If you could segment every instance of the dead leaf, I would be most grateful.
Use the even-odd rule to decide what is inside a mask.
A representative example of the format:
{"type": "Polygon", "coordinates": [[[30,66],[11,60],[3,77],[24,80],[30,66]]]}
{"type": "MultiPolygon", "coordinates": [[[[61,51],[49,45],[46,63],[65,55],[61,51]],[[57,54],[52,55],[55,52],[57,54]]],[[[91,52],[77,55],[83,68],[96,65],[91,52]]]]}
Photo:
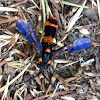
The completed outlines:
{"type": "Polygon", "coordinates": [[[24,57],[29,57],[26,55],[22,52],[16,49],[14,49],[15,53],[19,54],[24,57]]]}
{"type": "Polygon", "coordinates": [[[94,77],[100,76],[100,73],[94,73],[88,72],[90,73],[83,73],[86,75],[94,77]]]}
{"type": "Polygon", "coordinates": [[[23,0],[25,1],[21,1],[17,3],[11,5],[8,7],[15,7],[23,4],[27,2],[29,0],[23,0]]]}
{"type": "Polygon", "coordinates": [[[14,23],[12,24],[11,25],[6,28],[9,29],[10,29],[16,26],[16,24],[14,23]]]}
{"type": "Polygon", "coordinates": [[[48,0],[58,9],[61,13],[61,7],[53,0],[48,0]]]}
{"type": "Polygon", "coordinates": [[[58,91],[60,92],[56,92],[54,95],[53,93],[49,94],[50,98],[52,98],[59,95],[62,95],[67,94],[72,92],[70,91],[58,91]]]}
{"type": "Polygon", "coordinates": [[[19,37],[19,34],[15,34],[11,41],[10,40],[10,45],[9,50],[15,45],[19,37]]]}
{"type": "Polygon", "coordinates": [[[14,20],[18,19],[18,17],[11,17],[13,18],[3,19],[5,20],[0,20],[0,24],[9,22],[16,21],[14,20]]]}

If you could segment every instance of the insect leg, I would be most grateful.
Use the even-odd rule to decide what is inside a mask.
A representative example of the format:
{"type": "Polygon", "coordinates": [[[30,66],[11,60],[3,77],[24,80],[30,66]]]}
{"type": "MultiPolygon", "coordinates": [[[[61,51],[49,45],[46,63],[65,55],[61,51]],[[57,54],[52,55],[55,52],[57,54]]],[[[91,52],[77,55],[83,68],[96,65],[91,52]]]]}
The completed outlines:
{"type": "Polygon", "coordinates": [[[53,88],[57,88],[53,85],[55,84],[52,84],[52,82],[46,77],[44,73],[41,74],[45,77],[43,78],[47,78],[46,79],[52,86],[53,88]]]}
{"type": "Polygon", "coordinates": [[[26,83],[32,80],[41,74],[41,70],[40,72],[36,73],[37,74],[24,82],[26,83]]]}

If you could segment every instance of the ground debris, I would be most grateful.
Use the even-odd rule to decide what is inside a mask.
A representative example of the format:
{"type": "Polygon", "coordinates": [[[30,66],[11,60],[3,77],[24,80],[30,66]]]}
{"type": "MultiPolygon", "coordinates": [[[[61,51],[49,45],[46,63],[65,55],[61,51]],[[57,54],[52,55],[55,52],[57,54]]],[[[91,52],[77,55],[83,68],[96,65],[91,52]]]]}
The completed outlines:
{"type": "MultiPolygon", "coordinates": [[[[58,100],[100,100],[100,23],[99,19],[100,15],[98,1],[92,0],[67,0],[69,1],[63,0],[64,1],[58,0],[13,0],[1,0],[0,3],[0,100],[6,99],[13,100],[58,100]],[[53,40],[53,45],[52,56],[53,58],[50,67],[46,70],[45,68],[39,76],[36,75],[39,74],[39,69],[37,66],[39,62],[37,61],[38,57],[32,43],[25,38],[18,30],[15,20],[18,19],[23,19],[31,24],[37,36],[40,41],[43,39],[44,33],[45,22],[48,18],[54,16],[55,16],[58,23],[57,35],[53,40]]],[[[31,34],[31,29],[29,33],[31,34]]]]}

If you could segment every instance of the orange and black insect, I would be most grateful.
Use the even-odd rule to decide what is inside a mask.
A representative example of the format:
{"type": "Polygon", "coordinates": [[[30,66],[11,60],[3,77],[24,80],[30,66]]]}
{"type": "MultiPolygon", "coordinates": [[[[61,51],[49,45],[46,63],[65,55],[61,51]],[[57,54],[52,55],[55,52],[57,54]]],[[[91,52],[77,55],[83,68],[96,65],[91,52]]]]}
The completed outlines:
{"type": "Polygon", "coordinates": [[[38,60],[40,62],[37,66],[40,68],[40,72],[39,72],[35,75],[38,76],[42,73],[44,77],[48,80],[50,84],[54,87],[54,86],[48,79],[42,71],[43,69],[47,69],[51,63],[52,54],[51,56],[52,51],[53,39],[55,37],[57,28],[58,28],[57,22],[55,17],[51,17],[45,24],[45,35],[43,39],[42,46],[40,43],[37,37],[36,36],[35,32],[34,31],[29,23],[21,19],[17,19],[16,22],[16,24],[19,30],[26,38],[27,39],[32,43],[36,50],[39,55],[38,60]]]}
{"type": "Polygon", "coordinates": [[[40,60],[40,64],[37,66],[41,69],[47,69],[48,67],[51,63],[51,59],[52,55],[51,57],[52,50],[53,38],[55,37],[57,28],[58,28],[57,22],[55,17],[51,17],[45,24],[45,35],[43,39],[42,46],[43,46],[42,53],[40,53],[38,60],[39,62],[40,60]]]}
{"type": "MultiPolygon", "coordinates": [[[[17,19],[16,22],[16,26],[17,24],[18,29],[26,38],[26,40],[27,38],[29,42],[31,42],[39,55],[38,58],[39,64],[37,65],[40,69],[40,71],[32,78],[30,80],[38,76],[42,73],[43,75],[49,82],[53,87],[55,87],[51,82],[45,75],[43,72],[43,70],[48,68],[51,63],[52,55],[52,51],[53,39],[56,35],[56,30],[58,29],[58,25],[55,17],[51,17],[45,24],[45,36],[44,36],[42,44],[39,41],[31,25],[27,22],[21,19],[17,19]]],[[[62,49],[56,51],[60,53],[59,54],[65,53],[78,51],[86,48],[90,46],[93,42],[88,38],[80,38],[76,40],[62,48],[62,49]],[[65,50],[67,51],[64,51],[65,50]]]]}

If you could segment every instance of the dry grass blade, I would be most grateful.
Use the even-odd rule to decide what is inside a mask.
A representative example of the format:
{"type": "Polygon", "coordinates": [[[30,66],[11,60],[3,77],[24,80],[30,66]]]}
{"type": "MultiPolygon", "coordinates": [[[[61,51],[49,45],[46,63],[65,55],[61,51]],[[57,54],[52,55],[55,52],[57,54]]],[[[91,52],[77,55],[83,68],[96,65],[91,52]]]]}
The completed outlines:
{"type": "Polygon", "coordinates": [[[50,10],[48,3],[48,2],[49,1],[45,0],[46,9],[47,19],[49,18],[49,14],[50,10]]]}
{"type": "Polygon", "coordinates": [[[18,8],[20,17],[26,21],[27,21],[27,19],[24,14],[22,9],[19,7],[18,8]]]}
{"type": "MultiPolygon", "coordinates": [[[[39,77],[36,77],[35,79],[37,83],[41,86],[41,81],[39,77]]],[[[35,72],[33,77],[37,74],[35,72]]]]}
{"type": "Polygon", "coordinates": [[[60,92],[56,92],[54,95],[53,93],[49,95],[50,97],[51,98],[52,98],[59,95],[63,95],[68,93],[72,93],[69,91],[58,91],[60,92]]]}
{"type": "Polygon", "coordinates": [[[9,29],[10,29],[16,26],[16,24],[14,23],[12,24],[11,25],[6,28],[9,29]]]}
{"type": "Polygon", "coordinates": [[[48,95],[44,96],[37,97],[34,99],[32,100],[45,100],[46,97],[48,97],[48,95]]]}
{"type": "MultiPolygon", "coordinates": [[[[69,32],[75,24],[76,22],[79,18],[83,10],[83,7],[82,7],[80,8],[79,8],[77,12],[71,17],[69,23],[68,24],[67,33],[60,41],[60,42],[64,41],[67,37],[69,32]]],[[[83,5],[84,6],[85,5],[87,0],[84,0],[83,5]]]]}
{"type": "Polygon", "coordinates": [[[64,68],[70,65],[72,65],[76,63],[80,62],[80,60],[78,60],[73,62],[63,65],[65,66],[61,66],[64,68]]]}
{"type": "Polygon", "coordinates": [[[14,20],[18,19],[18,17],[11,17],[13,18],[3,19],[5,20],[0,20],[0,24],[9,22],[16,21],[14,20]]]}
{"type": "Polygon", "coordinates": [[[46,96],[50,91],[52,86],[50,84],[46,92],[46,96]]]}
{"type": "Polygon", "coordinates": [[[83,87],[81,85],[75,84],[68,84],[70,83],[65,84],[63,83],[65,87],[69,87],[67,86],[74,87],[83,87]]]}
{"type": "Polygon", "coordinates": [[[16,49],[14,49],[14,51],[24,57],[29,57],[26,55],[22,52],[16,49]]]}
{"type": "Polygon", "coordinates": [[[97,1],[97,5],[98,11],[99,19],[100,21],[100,1],[98,0],[97,1]]]}
{"type": "Polygon", "coordinates": [[[8,41],[2,41],[0,44],[0,48],[1,48],[6,45],[10,43],[10,40],[6,40],[8,41]]]}
{"type": "Polygon", "coordinates": [[[55,94],[58,88],[59,84],[59,82],[58,82],[54,91],[53,90],[53,94],[55,94]]]}
{"type": "Polygon", "coordinates": [[[0,15],[0,17],[5,18],[10,18],[10,16],[6,15],[0,15]]]}
{"type": "Polygon", "coordinates": [[[97,5],[95,1],[96,0],[88,0],[92,2],[92,6],[96,6],[97,5]]]}
{"type": "Polygon", "coordinates": [[[57,20],[59,28],[60,28],[60,31],[62,31],[62,25],[60,19],[59,14],[57,9],[54,9],[54,14],[57,20]]]}
{"type": "MultiPolygon", "coordinates": [[[[68,24],[68,27],[67,32],[69,32],[75,24],[76,22],[79,18],[83,10],[82,6],[81,8],[79,8],[77,12],[72,16],[68,24]]],[[[85,5],[87,0],[85,0],[83,4],[84,5],[85,5]]]]}
{"type": "MultiPolygon", "coordinates": [[[[56,79],[57,78],[53,75],[51,79],[52,84],[54,84],[54,83],[56,79]]],[[[46,95],[50,92],[52,85],[49,85],[49,86],[46,92],[46,95]]]]}
{"type": "Polygon", "coordinates": [[[62,1],[63,4],[73,6],[78,7],[89,8],[88,6],[80,5],[72,3],[66,1],[62,1]]]}
{"type": "Polygon", "coordinates": [[[32,1],[33,4],[40,10],[40,9],[36,3],[32,0],[29,1],[32,1]]]}
{"type": "Polygon", "coordinates": [[[7,58],[2,61],[0,61],[0,66],[1,66],[6,63],[14,59],[12,58],[14,57],[9,57],[11,58],[7,58]]]}
{"type": "Polygon", "coordinates": [[[20,74],[19,74],[12,80],[6,85],[1,88],[0,87],[0,92],[3,92],[4,91],[6,87],[8,87],[14,82],[21,76],[23,75],[26,70],[27,70],[30,65],[30,62],[20,74]]]}
{"type": "Polygon", "coordinates": [[[55,77],[61,82],[59,83],[68,84],[68,82],[74,81],[75,80],[79,78],[77,77],[73,77],[64,79],[59,76],[60,75],[55,74],[55,77]]]}
{"type": "Polygon", "coordinates": [[[93,42],[93,44],[91,45],[96,46],[100,46],[100,43],[93,42]]]}
{"type": "Polygon", "coordinates": [[[79,30],[80,32],[81,33],[86,36],[87,35],[91,34],[90,33],[87,29],[83,28],[79,30]]]}
{"type": "Polygon", "coordinates": [[[22,96],[18,93],[15,94],[19,97],[20,100],[23,100],[22,96]]]}
{"type": "Polygon", "coordinates": [[[70,96],[65,95],[67,96],[62,96],[60,97],[64,100],[74,100],[76,99],[70,96]]]}
{"type": "Polygon", "coordinates": [[[64,83],[67,83],[74,80],[78,79],[78,77],[70,77],[72,78],[68,78],[64,80],[64,83]]]}
{"type": "MultiPolygon", "coordinates": [[[[25,67],[21,67],[25,65],[19,61],[20,62],[16,61],[8,62],[6,60],[7,65],[11,67],[16,68],[19,70],[24,70],[25,67]]],[[[29,73],[34,73],[34,71],[32,70],[27,69],[26,71],[31,72],[29,73]]]]}
{"type": "Polygon", "coordinates": [[[30,8],[26,8],[28,9],[25,9],[25,11],[31,14],[42,16],[42,12],[40,11],[34,10],[30,8]]]}
{"type": "Polygon", "coordinates": [[[85,28],[83,29],[87,28],[90,28],[96,25],[94,24],[88,24],[90,25],[79,26],[78,29],[80,29],[85,28]]]}
{"type": "Polygon", "coordinates": [[[6,29],[7,30],[2,31],[5,33],[13,36],[14,34],[10,31],[6,29]]]}
{"type": "MultiPolygon", "coordinates": [[[[8,86],[7,86],[3,94],[2,99],[3,100],[5,100],[7,97],[8,90],[8,86]]],[[[7,83],[8,85],[10,78],[10,74],[8,77],[7,83]]]]}
{"type": "Polygon", "coordinates": [[[42,16],[38,16],[38,21],[36,30],[36,34],[38,34],[40,29],[39,27],[41,23],[42,16]]]}
{"type": "Polygon", "coordinates": [[[14,7],[18,6],[27,2],[29,0],[25,0],[11,5],[8,7],[14,7]]]}
{"type": "Polygon", "coordinates": [[[54,43],[60,47],[63,47],[64,45],[64,44],[58,41],[56,41],[55,37],[53,40],[53,44],[54,43]]]}
{"type": "Polygon", "coordinates": [[[95,65],[97,72],[99,72],[100,64],[100,58],[98,54],[96,54],[96,59],[95,63],[96,61],[95,65]]]}
{"type": "Polygon", "coordinates": [[[67,37],[69,34],[68,35],[69,32],[65,34],[64,37],[61,38],[59,42],[63,42],[67,37]]]}
{"type": "Polygon", "coordinates": [[[100,73],[94,73],[88,72],[90,73],[84,73],[84,74],[89,76],[96,77],[100,76],[100,73]]]}
{"type": "Polygon", "coordinates": [[[9,57],[11,58],[7,58],[4,60],[8,62],[13,60],[13,57],[9,57]]]}
{"type": "Polygon", "coordinates": [[[53,0],[48,0],[58,9],[61,13],[61,9],[59,5],[53,0]]]}
{"type": "Polygon", "coordinates": [[[0,7],[0,11],[7,11],[14,12],[18,12],[18,9],[6,7],[0,7]]]}
{"type": "Polygon", "coordinates": [[[71,60],[67,60],[61,59],[55,59],[54,61],[57,63],[68,63],[73,62],[71,60]]]}
{"type": "Polygon", "coordinates": [[[43,18],[43,24],[42,35],[40,41],[41,43],[44,35],[45,23],[46,19],[45,15],[46,17],[45,10],[45,4],[44,0],[40,0],[41,6],[42,6],[43,18]]]}
{"type": "Polygon", "coordinates": [[[51,79],[51,82],[54,83],[56,79],[57,78],[53,75],[51,79]]]}
{"type": "Polygon", "coordinates": [[[19,37],[19,34],[15,34],[10,43],[11,46],[8,48],[11,49],[12,47],[13,46],[14,46],[17,41],[19,37]]]}
{"type": "MultiPolygon", "coordinates": [[[[45,76],[49,79],[49,77],[46,69],[44,72],[45,76]]],[[[49,83],[45,78],[45,84],[48,83],[49,83]]]]}
{"type": "Polygon", "coordinates": [[[96,60],[93,58],[91,59],[88,60],[88,61],[81,63],[81,67],[86,66],[87,64],[87,66],[94,62],[96,60]]]}
{"type": "Polygon", "coordinates": [[[4,60],[2,61],[0,61],[0,66],[1,66],[7,62],[4,60]]]}
{"type": "Polygon", "coordinates": [[[13,37],[9,35],[0,35],[0,40],[12,39],[11,38],[13,37]]]}
{"type": "Polygon", "coordinates": [[[8,66],[16,68],[24,66],[24,64],[22,60],[18,61],[12,61],[7,63],[8,66]]]}
{"type": "Polygon", "coordinates": [[[0,75],[0,85],[1,83],[1,82],[3,75],[0,75]]]}
{"type": "MultiPolygon", "coordinates": [[[[30,90],[30,94],[31,93],[34,98],[36,95],[34,92],[34,90],[30,90]]],[[[24,95],[27,96],[27,93],[24,95]]],[[[31,97],[31,99],[32,99],[32,98],[31,97]]]]}

